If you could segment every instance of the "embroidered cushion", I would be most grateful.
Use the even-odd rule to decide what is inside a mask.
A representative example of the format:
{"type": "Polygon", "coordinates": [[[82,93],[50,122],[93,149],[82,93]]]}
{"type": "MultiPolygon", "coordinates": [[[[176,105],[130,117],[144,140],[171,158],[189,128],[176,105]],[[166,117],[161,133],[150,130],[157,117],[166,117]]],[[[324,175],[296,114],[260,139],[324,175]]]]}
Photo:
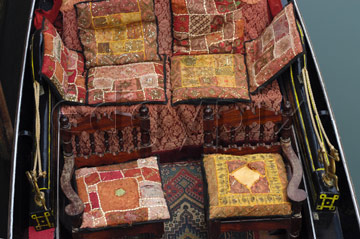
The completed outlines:
{"type": "Polygon", "coordinates": [[[172,103],[174,104],[195,102],[203,100],[216,102],[219,101],[227,101],[231,102],[238,101],[246,101],[250,100],[248,92],[248,87],[245,63],[243,55],[239,54],[215,54],[211,55],[175,56],[171,58],[171,73],[172,103]]]}
{"type": "Polygon", "coordinates": [[[66,11],[72,9],[73,9],[74,5],[75,4],[79,2],[81,2],[81,0],[62,0],[62,5],[61,3],[60,11],[63,11],[61,12],[66,11]]]}
{"type": "Polygon", "coordinates": [[[209,219],[220,218],[225,218],[243,216],[258,216],[287,215],[291,215],[291,205],[287,197],[286,190],[288,182],[285,167],[282,158],[279,154],[255,154],[240,156],[213,154],[211,155],[205,155],[203,160],[208,187],[209,215],[209,219]]]}
{"type": "Polygon", "coordinates": [[[221,53],[242,53],[244,37],[244,22],[241,10],[236,10],[244,4],[240,0],[232,1],[208,0],[171,0],[172,4],[174,45],[173,48],[174,54],[198,54],[221,53]]]}
{"type": "Polygon", "coordinates": [[[158,51],[156,18],[154,12],[154,5],[152,0],[113,0],[109,1],[82,2],[75,5],[77,12],[77,19],[79,30],[79,37],[84,49],[84,53],[86,61],[86,67],[90,67],[108,65],[114,65],[148,61],[154,61],[159,60],[158,51]]]}
{"type": "Polygon", "coordinates": [[[244,35],[245,41],[251,40],[257,38],[270,23],[272,19],[272,18],[269,7],[268,0],[260,0],[258,3],[254,4],[246,4],[241,8],[243,17],[244,17],[245,23],[245,31],[244,35]]]}
{"type": "Polygon", "coordinates": [[[165,85],[164,63],[160,62],[146,62],[142,63],[136,63],[125,65],[106,66],[90,68],[88,74],[88,104],[111,103],[121,103],[132,104],[144,102],[151,103],[162,103],[166,102],[165,85]]]}
{"type": "Polygon", "coordinates": [[[303,52],[303,49],[298,31],[296,25],[294,14],[293,4],[288,4],[273,20],[272,22],[256,40],[245,43],[246,55],[246,61],[249,78],[249,82],[250,92],[254,93],[257,89],[265,84],[270,82],[270,79],[274,79],[282,70],[287,69],[284,67],[293,61],[296,57],[303,52]]]}
{"type": "Polygon", "coordinates": [[[141,159],[119,164],[88,168],[82,168],[75,171],[78,190],[78,195],[85,205],[81,228],[99,228],[124,224],[142,223],[142,222],[163,220],[171,218],[170,216],[162,187],[157,158],[155,157],[148,157],[150,158],[141,159]]]}
{"type": "Polygon", "coordinates": [[[72,50],[69,50],[63,43],[54,26],[49,21],[45,19],[43,23],[43,27],[42,31],[43,37],[43,53],[41,73],[56,90],[57,94],[62,98],[69,101],[85,102],[86,92],[84,72],[84,60],[82,54],[72,50]]]}

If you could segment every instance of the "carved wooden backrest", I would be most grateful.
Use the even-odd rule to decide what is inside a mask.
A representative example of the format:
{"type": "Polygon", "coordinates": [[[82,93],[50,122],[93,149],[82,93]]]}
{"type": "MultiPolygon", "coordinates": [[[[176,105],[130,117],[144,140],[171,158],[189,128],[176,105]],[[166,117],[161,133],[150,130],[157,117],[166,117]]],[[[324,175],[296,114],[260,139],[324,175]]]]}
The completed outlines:
{"type": "Polygon", "coordinates": [[[125,161],[131,159],[146,157],[151,153],[150,134],[150,126],[149,111],[147,107],[144,105],[140,107],[138,114],[133,115],[129,113],[115,112],[110,117],[106,115],[103,117],[98,118],[95,114],[93,114],[78,121],[76,125],[71,124],[67,116],[63,115],[60,118],[61,142],[62,142],[63,152],[65,156],[76,156],[76,167],[87,166],[94,166],[102,164],[106,164],[125,161]],[[107,131],[115,128],[117,132],[117,138],[119,147],[119,151],[114,152],[110,152],[109,135],[107,131]],[[133,150],[130,152],[124,150],[124,129],[127,127],[131,127],[133,150]],[[80,138],[83,131],[89,134],[90,148],[86,154],[80,152],[80,138]],[[96,152],[95,147],[96,141],[95,143],[94,133],[98,131],[103,131],[104,136],[103,139],[104,152],[96,152]],[[73,148],[72,141],[73,136],[75,139],[75,148],[73,148]],[[138,132],[141,136],[139,141],[138,139],[138,132]]]}
{"type": "Polygon", "coordinates": [[[214,112],[213,107],[208,105],[204,110],[204,153],[208,154],[213,153],[241,154],[258,153],[270,153],[281,152],[280,139],[279,133],[281,130],[281,138],[287,138],[291,137],[289,132],[291,126],[290,113],[290,104],[285,104],[282,114],[274,111],[258,107],[253,110],[248,109],[244,111],[236,108],[220,112],[214,112]],[[273,123],[273,130],[274,134],[269,141],[264,139],[264,132],[265,124],[269,121],[273,123]],[[258,123],[259,135],[257,140],[250,139],[250,126],[255,123],[258,123]],[[238,127],[241,127],[245,131],[243,140],[239,141],[236,140],[236,135],[238,127]],[[220,139],[220,133],[224,133],[228,134],[228,140],[220,139]]]}
{"type": "Polygon", "coordinates": [[[99,120],[96,116],[85,118],[78,122],[76,126],[70,124],[68,117],[63,114],[60,118],[60,136],[63,149],[64,163],[60,181],[61,188],[64,194],[70,203],[64,207],[67,215],[71,216],[72,221],[71,224],[76,228],[80,226],[81,222],[81,216],[84,210],[84,206],[81,200],[73,188],[71,182],[75,167],[88,166],[95,166],[103,164],[107,164],[124,162],[133,159],[146,157],[151,154],[150,133],[150,120],[148,115],[149,111],[144,104],[136,115],[132,115],[127,113],[115,112],[110,118],[102,116],[99,120]],[[118,137],[120,148],[120,152],[110,152],[108,138],[106,131],[114,128],[118,131],[118,137]],[[90,148],[89,155],[81,155],[78,142],[80,134],[85,131],[90,134],[90,148]],[[132,127],[132,142],[135,148],[130,152],[124,151],[123,143],[123,134],[122,130],[127,127],[132,127]],[[105,131],[104,138],[105,152],[100,154],[95,151],[95,146],[94,133],[99,130],[105,131]],[[73,151],[72,142],[72,136],[75,136],[75,141],[76,147],[73,151]],[[139,143],[138,136],[139,130],[141,135],[139,143]]]}
{"type": "Polygon", "coordinates": [[[299,202],[306,200],[306,193],[303,189],[299,189],[303,173],[301,162],[298,158],[291,145],[292,133],[292,115],[290,102],[286,101],[283,105],[281,114],[277,114],[273,111],[262,109],[256,109],[254,112],[249,110],[242,112],[237,109],[233,109],[215,114],[211,106],[207,106],[204,110],[204,153],[207,154],[217,153],[224,154],[241,155],[257,153],[281,153],[284,157],[287,163],[291,169],[289,173],[289,181],[287,189],[287,195],[292,203],[293,214],[299,213],[301,209],[299,202]],[[267,121],[271,121],[275,124],[274,134],[276,134],[272,141],[267,142],[263,140],[263,126],[267,121]],[[255,122],[260,123],[260,128],[259,142],[251,142],[249,135],[249,130],[248,126],[255,122]],[[241,142],[236,142],[234,133],[235,131],[230,127],[238,127],[240,121],[245,127],[245,139],[241,142]],[[225,124],[228,129],[230,126],[229,135],[229,143],[219,139],[219,132],[225,124]]]}

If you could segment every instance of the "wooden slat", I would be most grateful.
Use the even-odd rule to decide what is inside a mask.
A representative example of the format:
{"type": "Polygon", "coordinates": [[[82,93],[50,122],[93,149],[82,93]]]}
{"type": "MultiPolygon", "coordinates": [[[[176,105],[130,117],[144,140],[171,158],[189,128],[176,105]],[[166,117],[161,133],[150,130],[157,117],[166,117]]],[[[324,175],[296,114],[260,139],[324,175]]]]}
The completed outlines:
{"type": "Polygon", "coordinates": [[[112,153],[106,153],[102,156],[100,156],[96,154],[90,155],[85,158],[86,157],[76,157],[75,164],[76,168],[78,168],[86,166],[97,166],[111,164],[118,163],[122,163],[131,160],[139,158],[141,158],[140,152],[138,151],[133,151],[131,152],[119,152],[114,154],[112,153]]]}
{"type": "Polygon", "coordinates": [[[109,130],[113,128],[119,128],[117,129],[123,128],[128,126],[137,127],[135,126],[140,126],[140,121],[136,118],[132,118],[131,114],[125,113],[116,113],[115,115],[111,115],[111,117],[109,118],[103,117],[99,121],[95,116],[91,117],[85,117],[80,121],[78,122],[76,127],[72,126],[70,130],[73,133],[85,131],[89,133],[93,133],[97,131],[98,130],[104,131],[109,130]]]}
{"type": "Polygon", "coordinates": [[[276,124],[277,123],[281,123],[282,119],[282,118],[281,114],[275,114],[275,112],[270,110],[267,110],[260,108],[257,107],[254,112],[250,110],[246,110],[243,112],[237,109],[233,109],[226,111],[220,113],[220,117],[218,121],[217,119],[217,124],[237,127],[240,125],[238,124],[243,125],[245,126],[253,124],[253,123],[264,124],[269,121],[270,121],[276,124]]]}

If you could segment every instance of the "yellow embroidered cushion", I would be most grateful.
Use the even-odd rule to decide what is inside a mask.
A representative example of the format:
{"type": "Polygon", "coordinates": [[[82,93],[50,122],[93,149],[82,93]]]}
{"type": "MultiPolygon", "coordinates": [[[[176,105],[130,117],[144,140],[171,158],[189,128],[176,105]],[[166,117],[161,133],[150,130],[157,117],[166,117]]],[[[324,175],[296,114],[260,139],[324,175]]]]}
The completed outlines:
{"type": "Polygon", "coordinates": [[[172,102],[173,104],[184,103],[195,103],[196,101],[200,102],[201,100],[210,101],[228,101],[232,102],[239,101],[249,101],[250,99],[248,91],[248,87],[246,69],[244,61],[244,56],[240,54],[215,54],[211,55],[195,55],[191,56],[185,55],[171,57],[171,74],[172,102]]]}
{"type": "Polygon", "coordinates": [[[209,211],[209,219],[245,216],[258,216],[287,215],[291,215],[291,205],[287,197],[286,190],[288,183],[284,162],[279,154],[255,154],[239,156],[216,154],[203,156],[204,165],[208,187],[209,211]]]}
{"type": "Polygon", "coordinates": [[[113,0],[107,1],[81,2],[75,5],[77,12],[77,19],[79,30],[79,37],[84,49],[84,53],[86,60],[86,67],[90,68],[96,66],[124,64],[147,61],[155,61],[159,60],[157,39],[157,28],[153,0],[113,0]]]}

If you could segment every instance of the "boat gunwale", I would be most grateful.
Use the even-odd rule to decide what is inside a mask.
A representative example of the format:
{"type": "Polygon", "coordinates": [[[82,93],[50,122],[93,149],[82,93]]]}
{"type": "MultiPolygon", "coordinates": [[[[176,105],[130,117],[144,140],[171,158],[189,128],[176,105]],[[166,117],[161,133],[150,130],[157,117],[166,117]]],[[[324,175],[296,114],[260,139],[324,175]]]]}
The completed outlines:
{"type": "Polygon", "coordinates": [[[24,48],[22,57],[21,74],[19,83],[18,98],[16,108],[16,114],[14,122],[14,134],[12,152],[11,161],[10,176],[11,174],[10,183],[9,199],[8,208],[8,225],[7,238],[13,238],[14,220],[13,221],[15,191],[16,175],[17,162],[18,152],[18,144],[20,120],[21,107],[22,103],[23,89],[25,75],[26,63],[32,26],[36,0],[31,0],[29,17],[28,18],[28,23],[26,36],[24,42],[24,48]]]}
{"type": "Polygon", "coordinates": [[[310,37],[307,30],[306,25],[297,2],[297,0],[293,0],[296,12],[298,16],[299,20],[304,32],[305,38],[309,47],[311,56],[313,57],[315,67],[318,77],[323,93],[325,100],[327,109],[328,107],[331,124],[334,130],[336,141],[339,147],[339,151],[341,162],[342,162],[350,192],[358,224],[360,231],[360,221],[359,204],[358,204],[354,188],[345,157],[342,144],[340,138],[334,114],[332,109],[330,105],[329,99],[324,82],[316,56],[311,41],[310,37]]]}

